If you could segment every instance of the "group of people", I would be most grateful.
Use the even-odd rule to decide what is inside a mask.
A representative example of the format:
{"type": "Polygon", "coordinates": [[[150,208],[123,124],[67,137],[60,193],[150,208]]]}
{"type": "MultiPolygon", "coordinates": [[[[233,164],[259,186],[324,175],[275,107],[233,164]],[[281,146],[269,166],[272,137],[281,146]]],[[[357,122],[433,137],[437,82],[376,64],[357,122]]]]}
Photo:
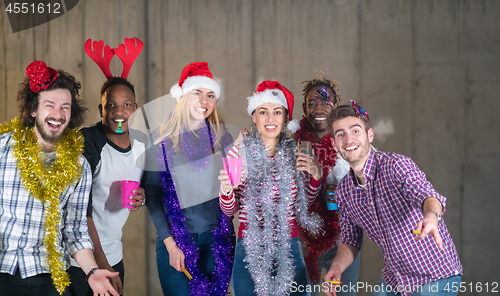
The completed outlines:
{"type": "Polygon", "coordinates": [[[233,295],[309,295],[324,292],[330,295],[355,295],[363,233],[383,248],[384,264],[377,295],[427,295],[445,291],[447,285],[460,281],[462,269],[455,247],[443,220],[446,198],[437,193],[413,161],[402,155],[378,151],[371,146],[374,136],[367,112],[354,102],[342,106],[342,97],[335,82],[320,76],[304,83],[303,120],[293,119],[294,95],[278,81],[263,81],[249,97],[247,111],[254,124],[250,130],[243,129],[236,140],[229,132],[216,108],[222,90],[204,61],[186,65],[171,92],[177,103],[160,128],[147,136],[130,128],[129,118],[137,109],[135,90],[127,78],[133,62],[142,50],[142,42],[134,37],[115,49],[89,39],[84,50],[100,67],[106,78],[101,90],[99,109],[102,120],[91,127],[79,128],[83,123],[85,109],[79,96],[80,85],[70,73],[50,68],[42,61],[34,61],[26,69],[26,77],[19,90],[20,116],[0,126],[0,290],[7,295],[121,295],[124,277],[122,229],[130,213],[146,205],[157,232],[156,257],[159,277],[164,295],[226,295],[230,284],[233,295]],[[129,210],[121,206],[120,180],[141,181],[141,187],[132,192],[129,210]],[[241,179],[234,180],[224,164],[231,158],[242,158],[241,179]],[[124,69],[120,78],[111,74],[109,63],[115,54],[123,61],[124,69]],[[240,224],[235,236],[233,217],[238,214],[240,224]],[[297,148],[300,142],[310,143],[310,150],[297,148]],[[326,207],[336,201],[336,211],[326,207]],[[328,271],[321,280],[321,269],[328,271]]]}

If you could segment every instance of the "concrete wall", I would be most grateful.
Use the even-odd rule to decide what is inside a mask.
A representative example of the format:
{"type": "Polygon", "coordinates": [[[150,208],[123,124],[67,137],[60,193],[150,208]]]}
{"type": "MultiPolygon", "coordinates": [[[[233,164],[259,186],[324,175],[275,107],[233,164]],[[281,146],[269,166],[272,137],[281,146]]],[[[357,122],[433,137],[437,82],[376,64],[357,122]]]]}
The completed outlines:
{"type": "MultiPolygon", "coordinates": [[[[500,85],[500,2],[495,0],[442,0],[438,1],[382,0],[235,1],[223,0],[156,1],[152,0],[83,0],[72,10],[51,22],[17,33],[12,33],[6,11],[0,12],[0,120],[8,120],[17,115],[16,101],[17,85],[22,81],[25,67],[35,59],[45,60],[51,67],[66,69],[82,82],[82,95],[90,111],[86,124],[100,120],[97,110],[100,88],[104,80],[99,68],[84,54],[83,45],[86,39],[103,40],[114,48],[126,37],[137,36],[145,42],[145,50],[137,60],[129,77],[136,87],[139,104],[143,104],[168,93],[171,86],[178,81],[181,69],[191,61],[206,61],[222,86],[223,92],[219,107],[226,122],[242,127],[250,127],[250,120],[246,113],[246,98],[261,80],[279,80],[296,95],[294,117],[301,118],[301,82],[315,77],[315,69],[324,71],[327,77],[341,82],[340,89],[345,100],[370,101],[364,105],[369,112],[376,132],[374,145],[381,150],[397,152],[412,157],[440,193],[448,197],[446,220],[464,266],[463,281],[467,283],[467,295],[485,295],[485,284],[499,281],[500,258],[496,251],[500,244],[497,228],[500,224],[497,211],[500,206],[498,195],[500,187],[496,168],[500,165],[499,101],[500,85]],[[475,289],[478,282],[483,283],[481,293],[475,289]]],[[[155,263],[154,230],[145,209],[131,215],[124,232],[126,276],[126,295],[160,295],[155,263]]],[[[380,248],[366,240],[363,250],[359,281],[375,284],[382,265],[380,248]]],[[[113,59],[112,72],[120,74],[121,66],[119,60],[113,59]]]]}

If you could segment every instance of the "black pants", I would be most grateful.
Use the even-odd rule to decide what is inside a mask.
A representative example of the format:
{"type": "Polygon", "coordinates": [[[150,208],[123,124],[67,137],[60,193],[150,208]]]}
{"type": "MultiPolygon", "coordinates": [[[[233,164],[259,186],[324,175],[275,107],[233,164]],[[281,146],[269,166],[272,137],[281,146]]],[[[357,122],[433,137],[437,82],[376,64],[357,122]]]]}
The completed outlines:
{"type": "MultiPolygon", "coordinates": [[[[66,290],[63,296],[93,296],[93,292],[90,287],[87,281],[86,282],[85,274],[81,268],[71,266],[68,271],[70,278],[71,284],[66,290]]],[[[119,263],[113,266],[113,269],[118,272],[123,285],[124,281],[124,270],[123,259],[119,263]]]]}
{"type": "Polygon", "coordinates": [[[58,296],[59,294],[53,284],[50,274],[46,273],[22,279],[18,268],[15,275],[11,275],[6,273],[0,273],[0,295],[30,296],[35,295],[54,296],[58,296]]]}

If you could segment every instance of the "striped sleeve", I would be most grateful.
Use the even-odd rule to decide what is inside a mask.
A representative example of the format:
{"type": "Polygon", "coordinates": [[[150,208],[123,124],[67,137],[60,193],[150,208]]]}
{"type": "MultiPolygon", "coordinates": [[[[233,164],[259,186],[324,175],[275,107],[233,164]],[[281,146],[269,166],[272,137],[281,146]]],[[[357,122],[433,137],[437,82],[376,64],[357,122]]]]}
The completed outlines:
{"type": "MultiPolygon", "coordinates": [[[[220,189],[219,196],[219,204],[222,211],[228,216],[234,216],[238,211],[239,206],[238,201],[241,196],[241,191],[240,187],[242,187],[241,182],[239,187],[234,189],[232,193],[229,194],[229,196],[225,195],[220,189]]],[[[227,157],[235,158],[240,157],[239,154],[240,147],[238,145],[231,148],[227,154],[227,157]]]]}
{"type": "Polygon", "coordinates": [[[315,179],[311,177],[310,180],[309,184],[306,186],[306,190],[305,191],[308,205],[310,206],[318,196],[321,190],[321,180],[315,180],[315,179]]]}

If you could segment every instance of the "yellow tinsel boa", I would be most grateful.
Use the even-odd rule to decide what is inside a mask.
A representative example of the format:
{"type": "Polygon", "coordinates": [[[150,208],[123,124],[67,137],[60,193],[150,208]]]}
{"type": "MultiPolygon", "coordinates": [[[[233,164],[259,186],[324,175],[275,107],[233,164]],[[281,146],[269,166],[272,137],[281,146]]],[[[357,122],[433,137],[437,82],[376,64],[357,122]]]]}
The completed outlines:
{"type": "Polygon", "coordinates": [[[80,179],[82,171],[79,159],[83,150],[83,136],[74,129],[67,129],[60,139],[55,145],[56,159],[53,165],[47,168],[44,164],[40,146],[37,142],[38,139],[32,128],[24,127],[20,118],[15,118],[10,122],[0,125],[0,135],[5,133],[12,132],[14,141],[13,147],[13,155],[16,159],[18,169],[23,185],[29,191],[31,195],[39,200],[44,204],[45,220],[45,230],[44,243],[48,252],[47,260],[54,285],[61,295],[70,282],[66,269],[66,264],[62,254],[58,249],[59,244],[58,235],[61,221],[60,204],[60,196],[67,186],[75,183],[80,179]]]}

